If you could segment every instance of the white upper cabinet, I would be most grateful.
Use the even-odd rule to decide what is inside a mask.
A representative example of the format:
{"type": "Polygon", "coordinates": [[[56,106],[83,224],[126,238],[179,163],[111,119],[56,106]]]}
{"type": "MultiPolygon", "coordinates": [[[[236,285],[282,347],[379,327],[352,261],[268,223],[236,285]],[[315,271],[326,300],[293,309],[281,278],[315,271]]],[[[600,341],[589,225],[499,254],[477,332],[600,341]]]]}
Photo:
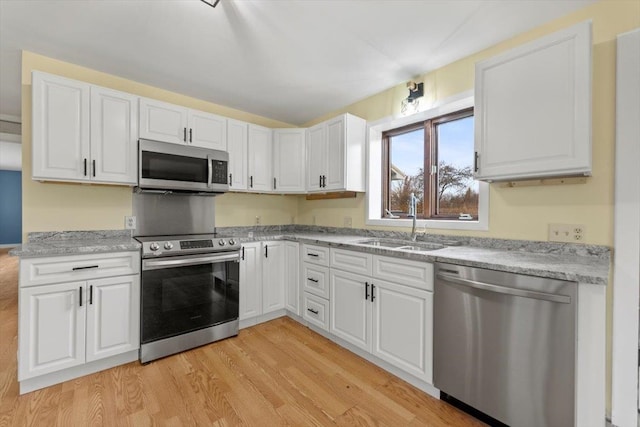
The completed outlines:
{"type": "Polygon", "coordinates": [[[308,129],[306,162],[307,168],[307,191],[312,192],[341,191],[354,191],[361,192],[365,191],[365,142],[366,120],[349,114],[344,114],[308,129]]]}
{"type": "Polygon", "coordinates": [[[305,141],[306,129],[293,128],[291,129],[273,129],[273,168],[274,182],[273,191],[280,193],[305,193],[305,141]]]}
{"type": "Polygon", "coordinates": [[[137,148],[137,97],[132,95],[49,74],[34,71],[32,75],[33,141],[32,159],[33,163],[32,178],[38,180],[52,180],[94,182],[135,185],[137,179],[136,156],[137,148]]]}
{"type": "Polygon", "coordinates": [[[227,151],[227,119],[223,117],[212,114],[194,110],[189,110],[188,120],[189,128],[188,142],[192,145],[198,147],[227,151]]]}
{"type": "Polygon", "coordinates": [[[273,189],[272,162],[272,130],[268,128],[252,124],[248,125],[248,167],[249,183],[248,190],[256,192],[269,192],[273,189]]]}
{"type": "Polygon", "coordinates": [[[152,140],[183,144],[187,142],[187,132],[188,110],[189,109],[172,104],[144,98],[140,98],[140,137],[152,140]]]}
{"type": "Polygon", "coordinates": [[[592,60],[591,22],[584,22],[526,44],[494,57],[477,63],[475,77],[475,121],[476,179],[488,181],[591,174],[591,114],[592,60]]]}
{"type": "Polygon", "coordinates": [[[248,161],[248,123],[231,119],[227,119],[227,148],[229,156],[229,163],[228,167],[229,173],[229,191],[246,191],[248,186],[248,175],[247,171],[248,161]]]}
{"type": "Polygon", "coordinates": [[[172,104],[150,99],[140,98],[140,138],[179,144],[187,144],[199,147],[226,151],[227,147],[226,130],[226,118],[209,113],[190,109],[172,104]]]}
{"type": "Polygon", "coordinates": [[[137,178],[138,97],[129,94],[100,87],[91,86],[91,135],[92,181],[109,182],[118,182],[136,184],[137,178]]]}

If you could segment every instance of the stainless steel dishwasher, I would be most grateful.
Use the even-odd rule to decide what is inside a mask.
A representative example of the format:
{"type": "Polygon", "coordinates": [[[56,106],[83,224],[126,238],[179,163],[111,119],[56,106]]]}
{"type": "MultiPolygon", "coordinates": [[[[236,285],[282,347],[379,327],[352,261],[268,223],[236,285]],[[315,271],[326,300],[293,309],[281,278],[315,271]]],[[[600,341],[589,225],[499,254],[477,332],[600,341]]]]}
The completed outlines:
{"type": "Polygon", "coordinates": [[[450,396],[506,424],[519,427],[574,426],[577,283],[454,265],[437,263],[434,296],[434,357],[433,374],[434,384],[446,397],[450,396]]]}

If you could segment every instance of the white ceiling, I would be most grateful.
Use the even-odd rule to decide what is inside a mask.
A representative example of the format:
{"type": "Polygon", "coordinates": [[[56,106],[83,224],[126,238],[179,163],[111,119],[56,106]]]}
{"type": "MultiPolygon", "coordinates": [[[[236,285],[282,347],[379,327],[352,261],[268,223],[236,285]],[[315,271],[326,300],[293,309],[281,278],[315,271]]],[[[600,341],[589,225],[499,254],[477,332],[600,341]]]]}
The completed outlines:
{"type": "Polygon", "coordinates": [[[20,50],[27,50],[140,82],[293,124],[301,124],[435,69],[594,2],[587,0],[224,0],[214,9],[198,0],[0,0],[0,114],[20,115],[20,50]]]}

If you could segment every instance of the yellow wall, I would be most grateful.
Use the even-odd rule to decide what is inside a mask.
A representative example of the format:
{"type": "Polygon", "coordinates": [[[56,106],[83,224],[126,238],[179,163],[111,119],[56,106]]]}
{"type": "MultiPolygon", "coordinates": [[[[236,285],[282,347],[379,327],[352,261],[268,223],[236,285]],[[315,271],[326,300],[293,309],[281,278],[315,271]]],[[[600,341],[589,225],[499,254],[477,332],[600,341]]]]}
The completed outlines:
{"type": "MultiPolygon", "coordinates": [[[[451,231],[439,233],[462,234],[511,239],[546,240],[548,223],[584,224],[586,228],[585,242],[613,246],[613,170],[615,131],[615,36],[640,26],[640,1],[605,0],[453,63],[415,79],[425,83],[425,96],[421,101],[421,109],[426,109],[435,102],[474,88],[474,64],[478,61],[571,25],[590,19],[593,21],[593,125],[592,129],[593,149],[593,175],[586,184],[513,188],[503,188],[498,184],[492,184],[490,192],[490,223],[488,232],[451,231]]],[[[342,226],[345,215],[352,217],[354,227],[364,226],[365,214],[364,196],[355,199],[323,201],[300,201],[299,223],[312,224],[313,215],[321,225],[342,226]]],[[[408,95],[404,82],[386,91],[316,119],[306,125],[309,126],[341,113],[348,112],[373,121],[390,116],[398,117],[400,113],[400,101],[408,95]]]]}
{"type": "MultiPolygon", "coordinates": [[[[25,51],[22,57],[22,123],[23,141],[22,145],[23,171],[22,177],[23,223],[23,241],[29,232],[38,231],[124,229],[124,216],[132,214],[132,191],[130,187],[98,185],[35,182],[31,180],[31,70],[38,70],[98,85],[225,116],[269,127],[291,127],[291,125],[149,86],[125,79],[25,51]]],[[[298,202],[297,198],[267,195],[247,195],[230,193],[216,198],[216,225],[223,226],[254,224],[256,215],[260,216],[262,224],[287,224],[291,222],[291,217],[296,215],[298,202]]]]}

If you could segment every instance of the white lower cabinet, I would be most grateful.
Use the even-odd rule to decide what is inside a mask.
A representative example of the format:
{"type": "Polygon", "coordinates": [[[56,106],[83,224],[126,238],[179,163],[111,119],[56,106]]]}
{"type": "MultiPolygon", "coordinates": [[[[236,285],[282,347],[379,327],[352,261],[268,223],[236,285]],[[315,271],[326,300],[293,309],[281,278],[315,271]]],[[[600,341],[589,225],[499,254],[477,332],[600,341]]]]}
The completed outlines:
{"type": "MultiPolygon", "coordinates": [[[[239,318],[241,322],[265,315],[277,313],[286,309],[295,314],[299,314],[299,246],[297,242],[274,241],[254,242],[243,244],[241,251],[240,278],[240,309],[239,318]]],[[[242,327],[250,324],[241,324],[242,327]]]]}
{"type": "Polygon", "coordinates": [[[140,293],[139,270],[139,254],[134,253],[106,254],[104,260],[98,255],[75,256],[76,264],[68,262],[71,257],[52,257],[28,259],[21,262],[23,272],[39,266],[50,269],[56,266],[56,258],[60,261],[58,267],[68,269],[64,275],[58,270],[54,276],[59,283],[40,283],[37,275],[33,283],[30,276],[21,274],[19,299],[18,356],[18,379],[21,383],[21,392],[29,391],[126,362],[120,358],[109,366],[108,358],[130,353],[129,361],[137,359],[139,343],[140,293]],[[96,277],[104,276],[110,268],[114,259],[126,260],[132,257],[137,261],[129,271],[136,273],[121,276],[90,279],[86,277],[91,270],[96,277]],[[108,361],[93,368],[86,368],[88,363],[103,360],[108,361]],[[44,379],[38,378],[49,374],[58,374],[58,376],[44,379]],[[83,371],[73,372],[70,368],[83,368],[83,371]],[[24,385],[25,380],[35,382],[24,385]]]}
{"type": "Polygon", "coordinates": [[[432,384],[432,368],[433,290],[432,264],[379,256],[332,248],[331,252],[329,312],[329,333],[363,350],[426,383],[432,384]],[[375,272],[394,271],[394,281],[382,280],[375,272]],[[354,269],[366,274],[353,273],[354,269]],[[349,267],[349,271],[340,269],[349,267]]]}

